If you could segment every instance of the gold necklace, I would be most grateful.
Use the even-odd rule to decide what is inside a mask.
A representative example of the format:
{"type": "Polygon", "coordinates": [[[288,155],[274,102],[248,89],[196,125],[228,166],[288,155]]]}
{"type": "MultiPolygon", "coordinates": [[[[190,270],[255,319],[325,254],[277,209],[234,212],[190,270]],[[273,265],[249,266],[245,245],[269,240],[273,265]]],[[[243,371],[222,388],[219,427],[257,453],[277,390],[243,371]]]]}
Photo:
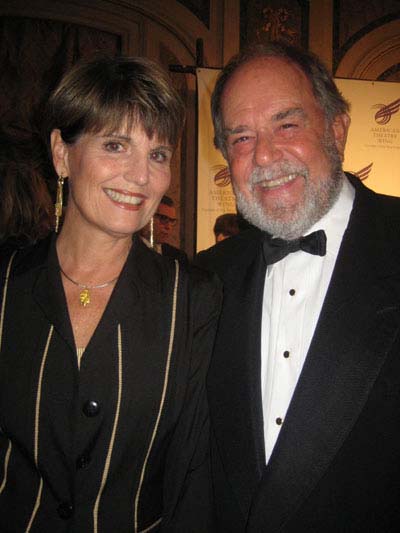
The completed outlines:
{"type": "Polygon", "coordinates": [[[119,276],[118,276],[111,280],[107,282],[97,285],[92,286],[80,283],[74,280],[66,274],[60,266],[60,270],[63,275],[71,282],[77,286],[82,289],[79,295],[80,300],[80,304],[85,308],[90,302],[90,290],[97,289],[105,288],[113,283],[117,280],[119,276]]]}

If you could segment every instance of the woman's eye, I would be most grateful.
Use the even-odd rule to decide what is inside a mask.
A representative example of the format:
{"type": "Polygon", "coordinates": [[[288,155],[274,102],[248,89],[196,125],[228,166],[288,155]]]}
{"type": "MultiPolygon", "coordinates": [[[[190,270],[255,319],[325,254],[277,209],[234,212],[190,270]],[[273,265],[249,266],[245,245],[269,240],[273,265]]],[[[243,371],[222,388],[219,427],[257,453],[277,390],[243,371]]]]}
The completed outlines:
{"type": "Polygon", "coordinates": [[[110,141],[106,143],[105,144],[105,149],[110,152],[119,152],[123,150],[123,147],[121,143],[119,142],[114,141],[110,141]]]}
{"type": "Polygon", "coordinates": [[[150,156],[152,160],[157,162],[161,163],[169,161],[169,155],[166,151],[160,150],[156,150],[158,151],[153,151],[150,156]]]}

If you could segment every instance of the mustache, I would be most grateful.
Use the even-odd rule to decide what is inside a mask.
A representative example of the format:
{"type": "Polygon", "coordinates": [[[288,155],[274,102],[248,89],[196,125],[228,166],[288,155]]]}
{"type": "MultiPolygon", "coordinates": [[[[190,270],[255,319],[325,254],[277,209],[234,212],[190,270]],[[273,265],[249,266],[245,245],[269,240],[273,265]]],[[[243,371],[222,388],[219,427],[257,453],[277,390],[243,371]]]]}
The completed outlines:
{"type": "Polygon", "coordinates": [[[301,164],[297,164],[287,161],[280,161],[264,167],[256,167],[249,176],[249,184],[251,187],[256,185],[261,182],[275,179],[292,174],[300,175],[308,179],[309,172],[306,166],[301,164]]]}

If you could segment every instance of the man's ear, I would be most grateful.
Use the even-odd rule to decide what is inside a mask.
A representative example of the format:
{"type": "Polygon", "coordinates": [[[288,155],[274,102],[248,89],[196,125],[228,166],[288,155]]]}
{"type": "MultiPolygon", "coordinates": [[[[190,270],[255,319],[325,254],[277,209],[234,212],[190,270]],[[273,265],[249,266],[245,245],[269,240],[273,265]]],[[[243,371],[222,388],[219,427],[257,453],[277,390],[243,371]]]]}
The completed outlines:
{"type": "Polygon", "coordinates": [[[54,129],[51,133],[50,139],[51,141],[51,148],[52,156],[54,167],[58,175],[66,177],[69,176],[68,155],[68,147],[66,143],[62,140],[61,133],[59,129],[54,129]]]}
{"type": "Polygon", "coordinates": [[[347,139],[347,135],[351,120],[349,114],[345,113],[336,116],[332,123],[332,129],[335,142],[338,151],[340,155],[342,160],[344,159],[344,153],[347,139]]]}

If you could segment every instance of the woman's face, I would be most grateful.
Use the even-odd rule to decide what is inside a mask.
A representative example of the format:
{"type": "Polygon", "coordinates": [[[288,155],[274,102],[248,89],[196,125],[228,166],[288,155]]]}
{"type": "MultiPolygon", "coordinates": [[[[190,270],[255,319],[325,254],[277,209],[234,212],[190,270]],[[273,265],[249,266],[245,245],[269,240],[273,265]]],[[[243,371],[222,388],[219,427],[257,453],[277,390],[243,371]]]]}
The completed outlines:
{"type": "Polygon", "coordinates": [[[110,134],[103,132],[95,134],[82,134],[74,144],[67,144],[62,141],[59,129],[51,133],[51,141],[54,165],[59,175],[68,176],[69,196],[64,225],[72,224],[78,229],[88,228],[106,233],[114,237],[128,236],[141,229],[150,219],[170,183],[170,164],[173,150],[171,146],[158,140],[156,136],[149,138],[140,125],[136,123],[129,132],[124,130],[110,134]]]}

